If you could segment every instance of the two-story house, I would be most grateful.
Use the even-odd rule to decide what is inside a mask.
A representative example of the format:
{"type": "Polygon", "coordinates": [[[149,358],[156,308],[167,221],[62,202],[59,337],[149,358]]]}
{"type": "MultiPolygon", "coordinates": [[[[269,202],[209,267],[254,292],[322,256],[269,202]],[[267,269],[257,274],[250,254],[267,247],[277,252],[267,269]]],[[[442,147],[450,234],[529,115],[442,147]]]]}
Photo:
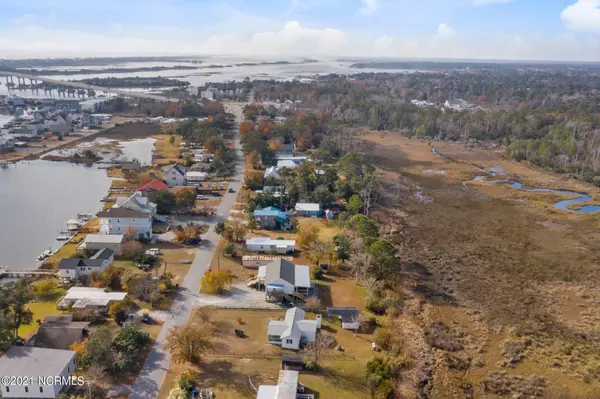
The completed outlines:
{"type": "Polygon", "coordinates": [[[114,260],[115,251],[106,248],[100,250],[89,259],[66,258],[61,260],[58,266],[58,271],[59,277],[66,279],[76,278],[82,275],[87,275],[93,273],[102,273],[114,260]]]}
{"type": "Polygon", "coordinates": [[[142,235],[150,238],[152,234],[152,215],[149,213],[142,212],[125,208],[111,208],[106,211],[100,212],[96,215],[99,217],[100,231],[101,234],[125,234],[129,229],[133,229],[133,231],[137,236],[142,235]]]}
{"type": "Polygon", "coordinates": [[[163,175],[167,184],[169,187],[184,186],[186,181],[185,179],[186,173],[185,169],[182,165],[176,164],[172,164],[174,165],[169,165],[163,168],[163,175]]]}

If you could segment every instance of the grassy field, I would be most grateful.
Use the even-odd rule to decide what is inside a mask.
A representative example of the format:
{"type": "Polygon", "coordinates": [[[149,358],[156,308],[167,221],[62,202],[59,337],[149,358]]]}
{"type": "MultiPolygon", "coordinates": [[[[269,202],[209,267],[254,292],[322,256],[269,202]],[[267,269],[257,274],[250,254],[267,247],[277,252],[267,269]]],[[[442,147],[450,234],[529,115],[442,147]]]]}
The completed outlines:
{"type": "Polygon", "coordinates": [[[181,161],[178,157],[181,153],[180,149],[180,145],[182,140],[181,136],[174,135],[175,139],[173,143],[170,142],[171,135],[162,134],[153,136],[157,140],[154,145],[156,150],[155,155],[162,157],[155,160],[155,163],[161,166],[167,165],[181,161]]]}
{"type": "MultiPolygon", "coordinates": [[[[254,385],[276,385],[277,376],[281,366],[280,354],[284,352],[281,348],[266,343],[266,328],[269,320],[283,317],[284,311],[214,310],[211,317],[214,322],[214,355],[204,357],[203,363],[197,366],[172,364],[159,393],[159,397],[167,397],[177,374],[186,369],[192,369],[195,373],[200,387],[213,389],[217,398],[254,398],[256,393],[249,384],[250,379],[254,385]],[[243,329],[247,338],[237,338],[233,332],[235,328],[243,329]],[[236,322],[237,316],[243,321],[241,325],[236,322]]],[[[363,377],[364,364],[372,355],[370,343],[372,338],[368,333],[355,335],[351,332],[341,329],[337,323],[323,320],[324,334],[333,335],[339,344],[346,348],[347,359],[341,360],[337,359],[327,360],[325,356],[341,354],[333,349],[325,349],[322,355],[324,359],[320,362],[322,367],[318,372],[301,372],[299,382],[306,387],[308,392],[316,393],[316,398],[330,398],[335,397],[355,399],[368,397],[369,394],[363,377]]]]}
{"type": "Polygon", "coordinates": [[[58,288],[43,296],[37,296],[35,300],[26,305],[26,308],[33,312],[33,321],[31,324],[22,326],[19,329],[19,336],[25,339],[30,338],[37,330],[39,325],[38,325],[37,320],[43,321],[44,317],[50,315],[64,313],[56,308],[56,302],[67,293],[63,288],[58,288]]]}
{"type": "Polygon", "coordinates": [[[476,397],[504,397],[511,396],[588,398],[600,391],[600,347],[598,278],[600,273],[597,251],[599,214],[579,215],[554,209],[553,203],[570,197],[546,193],[528,193],[512,189],[503,184],[472,182],[473,177],[483,174],[481,170],[498,165],[526,187],[550,187],[590,193],[593,198],[600,198],[599,188],[504,158],[501,151],[467,147],[450,143],[432,142],[437,154],[432,152],[429,143],[404,138],[394,134],[374,133],[365,137],[370,142],[369,157],[379,168],[383,192],[382,207],[372,214],[379,222],[384,233],[397,244],[401,259],[396,290],[405,294],[404,311],[398,318],[405,341],[415,355],[414,367],[403,374],[402,391],[408,396],[420,391],[421,375],[430,375],[426,388],[431,398],[464,398],[466,390],[476,397]],[[423,338],[423,328],[436,322],[443,322],[463,349],[450,351],[427,344],[423,338]]]}

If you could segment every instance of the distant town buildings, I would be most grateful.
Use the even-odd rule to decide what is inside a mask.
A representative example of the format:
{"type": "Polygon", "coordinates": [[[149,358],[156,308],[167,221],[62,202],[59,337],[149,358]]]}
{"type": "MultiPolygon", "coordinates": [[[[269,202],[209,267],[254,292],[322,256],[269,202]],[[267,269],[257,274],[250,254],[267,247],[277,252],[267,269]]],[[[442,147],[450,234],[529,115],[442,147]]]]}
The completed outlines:
{"type": "Polygon", "coordinates": [[[466,110],[471,109],[476,107],[475,105],[467,102],[461,99],[456,99],[452,100],[447,100],[444,104],[445,107],[451,109],[458,111],[466,110]]]}

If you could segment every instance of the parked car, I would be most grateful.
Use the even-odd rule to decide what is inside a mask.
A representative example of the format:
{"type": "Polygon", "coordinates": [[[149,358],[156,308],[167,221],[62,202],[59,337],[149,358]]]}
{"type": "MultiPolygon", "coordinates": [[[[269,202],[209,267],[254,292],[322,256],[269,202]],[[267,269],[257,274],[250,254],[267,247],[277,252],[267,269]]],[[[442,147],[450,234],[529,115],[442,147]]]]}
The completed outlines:
{"type": "Polygon", "coordinates": [[[160,249],[158,248],[152,248],[145,251],[146,256],[147,255],[157,256],[160,255],[160,249]]]}
{"type": "Polygon", "coordinates": [[[229,193],[233,193],[236,191],[232,188],[229,188],[228,191],[229,193]]]}
{"type": "Polygon", "coordinates": [[[195,198],[198,200],[208,200],[209,198],[207,196],[203,195],[199,195],[195,198]]]}
{"type": "Polygon", "coordinates": [[[220,197],[222,195],[218,192],[213,192],[212,195],[216,197],[220,197]]]}

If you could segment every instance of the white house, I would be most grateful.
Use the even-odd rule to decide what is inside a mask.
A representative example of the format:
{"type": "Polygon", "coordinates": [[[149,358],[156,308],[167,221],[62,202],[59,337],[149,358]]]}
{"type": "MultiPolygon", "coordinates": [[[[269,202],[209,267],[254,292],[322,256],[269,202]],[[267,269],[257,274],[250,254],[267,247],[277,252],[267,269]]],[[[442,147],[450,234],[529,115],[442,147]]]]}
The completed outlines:
{"type": "Polygon", "coordinates": [[[300,397],[305,398],[309,396],[298,396],[298,393],[303,392],[303,387],[299,385],[299,372],[291,370],[280,370],[278,378],[277,385],[260,385],[258,391],[256,399],[296,399],[300,397]]]}
{"type": "Polygon", "coordinates": [[[102,234],[88,234],[82,242],[77,246],[77,250],[80,251],[91,250],[98,251],[105,248],[113,250],[115,253],[119,253],[120,248],[124,241],[124,234],[117,235],[119,234],[110,235],[102,234]]]}
{"type": "Polygon", "coordinates": [[[349,330],[358,330],[360,327],[359,312],[356,307],[331,307],[327,309],[327,313],[328,317],[336,317],[341,319],[342,325],[343,328],[349,330]]]}
{"type": "Polygon", "coordinates": [[[456,99],[454,100],[448,100],[444,103],[445,107],[458,111],[460,111],[474,108],[476,106],[472,104],[465,101],[461,99],[456,99]]]}
{"type": "Polygon", "coordinates": [[[299,350],[302,342],[315,342],[317,331],[321,326],[321,316],[317,315],[315,320],[304,320],[305,313],[302,309],[294,307],[286,311],[284,320],[273,320],[269,321],[267,332],[268,338],[268,343],[281,346],[284,349],[299,350]]]}
{"type": "Polygon", "coordinates": [[[299,165],[297,161],[291,160],[279,160],[276,167],[277,171],[279,171],[284,168],[287,168],[291,169],[295,168],[299,165]]]}
{"type": "Polygon", "coordinates": [[[275,240],[268,238],[258,237],[256,238],[251,238],[246,240],[246,245],[249,251],[266,253],[271,252],[275,252],[281,254],[287,254],[295,252],[295,240],[275,240]]]}
{"type": "Polygon", "coordinates": [[[169,165],[163,168],[164,176],[165,180],[169,187],[184,186],[185,184],[185,178],[186,172],[185,168],[181,165],[177,164],[172,164],[174,165],[169,165]]]}
{"type": "Polygon", "coordinates": [[[128,197],[117,197],[116,203],[113,206],[113,208],[124,208],[150,214],[154,217],[157,211],[157,205],[151,202],[145,194],[137,190],[132,196],[128,197]]]}
{"type": "Polygon", "coordinates": [[[280,294],[293,295],[297,293],[306,296],[311,286],[310,277],[310,271],[309,266],[297,265],[285,259],[279,258],[259,268],[257,277],[260,284],[265,287],[265,291],[267,295],[280,294]]]}
{"type": "Polygon", "coordinates": [[[266,185],[272,185],[275,183],[280,183],[281,181],[281,176],[278,174],[277,169],[275,166],[271,166],[265,170],[264,176],[264,180],[266,185]]]}
{"type": "Polygon", "coordinates": [[[186,181],[187,185],[198,185],[206,180],[206,173],[202,172],[192,171],[188,171],[186,174],[186,181]]]}
{"type": "Polygon", "coordinates": [[[1,398],[54,398],[67,386],[66,381],[59,381],[72,376],[76,368],[76,351],[20,346],[11,346],[0,359],[0,377],[28,378],[27,384],[0,385],[1,398]],[[54,378],[46,379],[46,377],[59,377],[58,381],[54,378]]]}
{"type": "Polygon", "coordinates": [[[152,232],[152,216],[151,214],[124,208],[111,208],[106,211],[100,212],[96,215],[99,217],[100,231],[101,234],[125,234],[131,227],[136,235],[144,235],[151,238],[152,232]]]}
{"type": "Polygon", "coordinates": [[[127,296],[127,292],[105,292],[104,288],[82,287],[72,287],[67,292],[67,293],[57,304],[57,309],[66,309],[71,305],[73,309],[80,309],[91,308],[95,310],[106,311],[111,303],[121,301],[127,296]]]}
{"type": "Polygon", "coordinates": [[[114,256],[115,252],[113,250],[104,248],[100,250],[89,259],[65,258],[61,260],[58,266],[58,273],[60,278],[71,279],[83,275],[87,275],[93,273],[102,273],[114,260],[114,256]]]}

